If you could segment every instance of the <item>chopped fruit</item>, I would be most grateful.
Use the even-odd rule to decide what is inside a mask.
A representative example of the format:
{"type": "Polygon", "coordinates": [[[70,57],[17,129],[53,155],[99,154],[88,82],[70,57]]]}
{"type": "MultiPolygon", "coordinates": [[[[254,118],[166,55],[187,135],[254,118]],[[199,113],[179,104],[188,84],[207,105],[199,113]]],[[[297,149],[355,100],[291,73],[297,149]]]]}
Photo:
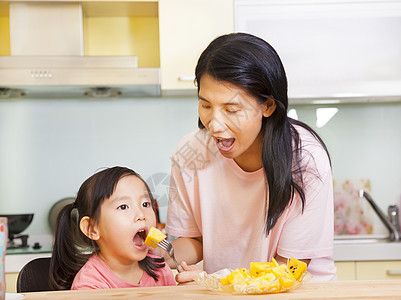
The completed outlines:
{"type": "Polygon", "coordinates": [[[269,273],[265,274],[257,278],[259,281],[270,282],[276,279],[275,275],[272,273],[269,273]]]}
{"type": "Polygon", "coordinates": [[[280,287],[283,289],[287,289],[291,287],[295,284],[295,281],[294,280],[287,277],[280,277],[279,279],[280,287]]]}
{"type": "Polygon", "coordinates": [[[165,239],[167,236],[162,232],[156,228],[155,227],[151,227],[149,232],[145,240],[145,244],[150,246],[154,248],[158,247],[157,246],[154,242],[158,243],[165,239]]]}
{"type": "Polygon", "coordinates": [[[246,268],[241,268],[243,269],[237,269],[235,270],[226,277],[227,278],[227,282],[230,284],[237,282],[246,278],[250,278],[251,277],[246,268]]]}
{"type": "Polygon", "coordinates": [[[288,268],[293,275],[296,280],[298,280],[301,276],[307,269],[307,264],[304,262],[291,257],[288,263],[288,268]]]}
{"type": "Polygon", "coordinates": [[[277,267],[272,268],[272,273],[277,277],[275,278],[284,277],[282,276],[290,278],[293,280],[295,280],[294,276],[292,274],[289,270],[287,266],[288,265],[283,264],[277,267]]]}
{"type": "Polygon", "coordinates": [[[274,266],[278,267],[279,265],[275,259],[274,258],[273,256],[271,260],[274,265],[274,266]]]}
{"type": "Polygon", "coordinates": [[[296,285],[297,280],[300,281],[302,273],[306,272],[307,264],[294,258],[289,259],[287,264],[283,264],[279,265],[273,257],[271,262],[251,262],[250,264],[249,273],[246,268],[236,269],[226,276],[220,279],[220,283],[224,286],[225,289],[233,285],[235,290],[239,287],[253,288],[255,287],[265,292],[272,293],[277,293],[281,291],[285,291],[296,285]]]}
{"type": "Polygon", "coordinates": [[[276,266],[274,263],[270,262],[251,262],[249,271],[252,276],[257,277],[258,277],[270,271],[271,268],[276,266]]]}

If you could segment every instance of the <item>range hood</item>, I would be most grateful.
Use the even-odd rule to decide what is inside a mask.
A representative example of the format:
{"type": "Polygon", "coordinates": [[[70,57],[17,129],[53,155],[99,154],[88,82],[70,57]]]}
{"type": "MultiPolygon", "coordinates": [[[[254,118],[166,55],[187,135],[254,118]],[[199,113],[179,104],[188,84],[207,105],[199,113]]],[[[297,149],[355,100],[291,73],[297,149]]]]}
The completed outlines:
{"type": "Polygon", "coordinates": [[[48,2],[22,3],[17,2],[9,4],[10,34],[10,56],[0,56],[0,98],[9,98],[25,96],[34,98],[81,97],[85,96],[102,98],[111,97],[157,96],[161,95],[160,74],[159,68],[138,68],[138,56],[83,56],[83,19],[81,3],[52,3],[48,2]]]}

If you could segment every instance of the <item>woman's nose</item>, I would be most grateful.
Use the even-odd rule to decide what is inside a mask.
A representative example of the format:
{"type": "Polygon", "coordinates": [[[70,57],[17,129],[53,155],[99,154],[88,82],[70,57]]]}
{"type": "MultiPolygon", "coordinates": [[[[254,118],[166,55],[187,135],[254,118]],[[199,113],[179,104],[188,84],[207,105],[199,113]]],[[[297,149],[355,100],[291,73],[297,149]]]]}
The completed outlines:
{"type": "Polygon", "coordinates": [[[213,115],[209,123],[209,131],[216,133],[217,132],[221,132],[225,131],[227,127],[224,121],[224,120],[223,116],[219,113],[217,113],[213,115]]]}

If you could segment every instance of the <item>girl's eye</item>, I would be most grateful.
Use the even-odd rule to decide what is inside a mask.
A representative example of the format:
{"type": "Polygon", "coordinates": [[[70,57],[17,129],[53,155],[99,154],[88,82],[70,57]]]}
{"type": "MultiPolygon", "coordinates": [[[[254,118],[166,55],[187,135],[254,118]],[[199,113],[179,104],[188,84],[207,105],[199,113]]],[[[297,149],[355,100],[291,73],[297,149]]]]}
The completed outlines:
{"type": "Polygon", "coordinates": [[[210,109],[212,107],[209,105],[202,105],[202,108],[206,109],[210,109]]]}
{"type": "Polygon", "coordinates": [[[145,202],[143,202],[142,206],[148,208],[146,207],[151,207],[151,202],[147,201],[145,202]]]}
{"type": "Polygon", "coordinates": [[[122,206],[121,204],[118,208],[118,209],[123,210],[124,210],[128,209],[128,205],[124,204],[122,206]]]}

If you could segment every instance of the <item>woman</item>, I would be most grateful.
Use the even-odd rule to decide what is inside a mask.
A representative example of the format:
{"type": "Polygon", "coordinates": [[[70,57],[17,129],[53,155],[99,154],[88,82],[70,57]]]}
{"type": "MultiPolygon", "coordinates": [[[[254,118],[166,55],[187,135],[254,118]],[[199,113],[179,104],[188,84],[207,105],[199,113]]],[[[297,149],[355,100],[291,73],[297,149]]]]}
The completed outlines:
{"type": "Polygon", "coordinates": [[[171,187],[166,230],[170,235],[178,237],[173,243],[176,255],[187,272],[179,273],[175,279],[180,282],[191,281],[196,271],[196,266],[189,266],[203,259],[204,270],[211,273],[223,268],[247,267],[251,261],[269,261],[273,257],[281,264],[292,256],[308,263],[308,271],[314,276],[314,280],[331,280],[337,278],[333,258],[333,196],[330,158],[325,145],[318,135],[308,126],[287,116],[288,103],[286,74],[278,54],[267,42],[250,34],[238,33],[217,37],[201,54],[195,71],[199,101],[199,129],[183,138],[175,149],[172,160],[171,187]]]}

